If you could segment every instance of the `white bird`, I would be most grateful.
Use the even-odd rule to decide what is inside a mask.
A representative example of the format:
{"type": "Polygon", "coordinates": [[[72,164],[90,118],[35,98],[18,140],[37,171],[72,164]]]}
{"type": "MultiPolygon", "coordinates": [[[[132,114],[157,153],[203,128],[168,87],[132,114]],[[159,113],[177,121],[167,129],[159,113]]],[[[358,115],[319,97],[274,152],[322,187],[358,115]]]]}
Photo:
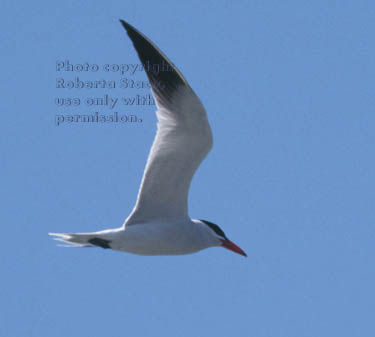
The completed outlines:
{"type": "Polygon", "coordinates": [[[227,238],[219,226],[205,220],[191,219],[188,214],[188,192],[193,175],[212,147],[213,143],[211,130],[204,107],[181,73],[165,55],[144,35],[125,21],[120,20],[131,40],[145,69],[157,107],[157,132],[147,162],[137,199],[134,209],[120,228],[88,233],[50,233],[57,240],[79,247],[95,246],[142,255],[176,255],[193,253],[209,247],[223,247],[247,257],[243,250],[227,238]]]}

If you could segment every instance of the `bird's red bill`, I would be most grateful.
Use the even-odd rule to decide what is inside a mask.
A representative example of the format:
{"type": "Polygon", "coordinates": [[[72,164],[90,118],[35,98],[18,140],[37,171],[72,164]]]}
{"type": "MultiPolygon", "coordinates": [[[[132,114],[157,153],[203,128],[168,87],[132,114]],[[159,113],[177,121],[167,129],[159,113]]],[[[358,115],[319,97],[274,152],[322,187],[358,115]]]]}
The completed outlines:
{"type": "Polygon", "coordinates": [[[222,246],[225,248],[235,252],[246,257],[247,257],[247,255],[241,248],[231,241],[229,240],[222,240],[222,246]]]}

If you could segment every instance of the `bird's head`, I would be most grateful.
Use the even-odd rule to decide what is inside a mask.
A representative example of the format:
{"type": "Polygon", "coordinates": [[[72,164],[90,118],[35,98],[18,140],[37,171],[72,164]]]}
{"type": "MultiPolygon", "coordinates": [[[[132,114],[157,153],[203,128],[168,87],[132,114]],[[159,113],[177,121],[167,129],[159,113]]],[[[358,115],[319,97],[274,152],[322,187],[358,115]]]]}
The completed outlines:
{"type": "Polygon", "coordinates": [[[219,241],[219,245],[234,252],[242,255],[246,257],[247,257],[247,254],[238,246],[227,238],[227,237],[221,228],[217,225],[213,223],[206,220],[200,220],[202,223],[209,227],[210,230],[213,236],[214,235],[219,241]]]}

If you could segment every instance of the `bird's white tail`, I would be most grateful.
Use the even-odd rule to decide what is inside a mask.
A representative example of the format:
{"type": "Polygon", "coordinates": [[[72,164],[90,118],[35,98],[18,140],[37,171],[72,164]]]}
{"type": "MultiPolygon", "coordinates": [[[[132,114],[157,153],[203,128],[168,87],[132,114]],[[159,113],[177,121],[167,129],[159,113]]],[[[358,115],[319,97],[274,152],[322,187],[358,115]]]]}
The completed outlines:
{"type": "Polygon", "coordinates": [[[53,236],[55,240],[65,243],[67,245],[60,245],[66,247],[91,247],[98,246],[104,248],[111,248],[109,244],[111,241],[98,237],[98,233],[49,233],[49,235],[53,236]]]}
{"type": "Polygon", "coordinates": [[[66,244],[67,245],[62,245],[60,246],[71,247],[89,247],[94,245],[89,243],[89,240],[93,238],[93,234],[77,233],[76,234],[70,233],[48,233],[51,237],[52,235],[54,240],[62,242],[66,244]]]}

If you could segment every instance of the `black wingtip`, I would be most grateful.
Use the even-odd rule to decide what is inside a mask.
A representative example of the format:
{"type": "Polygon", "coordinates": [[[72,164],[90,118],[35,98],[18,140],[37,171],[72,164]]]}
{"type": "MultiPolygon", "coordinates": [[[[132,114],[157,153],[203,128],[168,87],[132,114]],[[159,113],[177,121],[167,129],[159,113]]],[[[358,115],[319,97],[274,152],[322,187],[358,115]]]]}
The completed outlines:
{"type": "Polygon", "coordinates": [[[120,23],[122,24],[125,29],[127,29],[127,27],[128,23],[121,19],[119,19],[120,23]]]}
{"type": "Polygon", "coordinates": [[[120,22],[127,32],[129,33],[129,31],[136,31],[136,29],[128,23],[125,21],[121,19],[119,19],[120,22]]]}
{"type": "Polygon", "coordinates": [[[143,65],[153,90],[153,92],[157,97],[158,103],[167,104],[171,102],[173,95],[177,92],[179,87],[188,85],[183,76],[173,64],[161,51],[157,46],[138,30],[124,20],[120,19],[119,21],[125,29],[128,35],[131,40],[140,60],[143,65]]]}
{"type": "Polygon", "coordinates": [[[104,239],[95,237],[88,240],[88,244],[89,243],[93,245],[98,246],[105,249],[111,248],[110,243],[112,241],[104,239]]]}
{"type": "Polygon", "coordinates": [[[120,22],[126,31],[128,35],[132,41],[138,53],[139,53],[139,49],[137,47],[137,40],[144,40],[148,42],[146,43],[150,43],[145,36],[134,27],[132,25],[121,19],[119,19],[120,22]]]}

